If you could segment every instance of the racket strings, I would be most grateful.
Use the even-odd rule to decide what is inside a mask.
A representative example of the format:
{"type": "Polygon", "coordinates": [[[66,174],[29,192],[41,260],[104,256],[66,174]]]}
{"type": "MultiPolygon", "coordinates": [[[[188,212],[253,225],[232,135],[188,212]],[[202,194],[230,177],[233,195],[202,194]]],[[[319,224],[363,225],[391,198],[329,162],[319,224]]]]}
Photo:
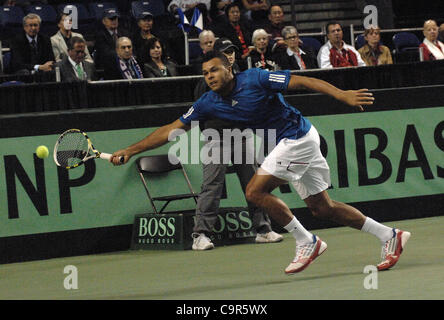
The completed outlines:
{"type": "Polygon", "coordinates": [[[87,138],[80,132],[74,132],[69,132],[64,135],[59,139],[57,148],[56,153],[56,161],[62,166],[67,167],[71,167],[79,164],[88,154],[89,146],[87,138]]]}

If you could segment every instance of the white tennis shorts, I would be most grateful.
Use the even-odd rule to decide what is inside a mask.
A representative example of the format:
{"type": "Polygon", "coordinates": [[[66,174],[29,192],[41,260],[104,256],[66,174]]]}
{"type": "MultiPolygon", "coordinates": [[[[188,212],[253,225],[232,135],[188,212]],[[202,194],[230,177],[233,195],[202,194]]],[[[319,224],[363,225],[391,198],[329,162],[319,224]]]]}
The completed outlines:
{"type": "Polygon", "coordinates": [[[319,193],[327,189],[330,185],[330,170],[327,162],[321,153],[320,148],[320,138],[316,128],[312,125],[308,133],[304,136],[296,140],[284,138],[278,144],[269,154],[264,160],[261,168],[271,175],[290,182],[298,193],[302,199],[319,193]]]}

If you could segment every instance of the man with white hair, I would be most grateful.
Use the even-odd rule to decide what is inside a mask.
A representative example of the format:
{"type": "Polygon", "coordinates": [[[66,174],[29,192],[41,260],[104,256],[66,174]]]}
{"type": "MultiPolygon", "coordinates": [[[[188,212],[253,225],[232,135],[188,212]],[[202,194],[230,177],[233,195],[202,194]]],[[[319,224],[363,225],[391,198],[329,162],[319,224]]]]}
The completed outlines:
{"type": "Polygon", "coordinates": [[[438,40],[438,27],[436,21],[432,20],[427,20],[424,24],[423,29],[424,39],[422,44],[420,44],[420,49],[422,49],[423,60],[426,61],[440,60],[444,59],[444,44],[438,40]]]}
{"type": "Polygon", "coordinates": [[[203,54],[204,54],[209,51],[213,50],[213,47],[216,40],[215,37],[214,33],[210,30],[203,30],[199,35],[200,46],[202,50],[203,54]]]}
{"type": "Polygon", "coordinates": [[[201,70],[202,62],[202,55],[203,55],[208,52],[213,50],[213,47],[216,40],[216,38],[212,30],[203,30],[199,35],[199,41],[200,47],[202,51],[202,54],[193,60],[191,63],[193,67],[193,74],[201,75],[202,69],[201,70]]]}
{"type": "Polygon", "coordinates": [[[23,18],[23,26],[24,32],[18,34],[11,43],[11,71],[15,73],[17,72],[26,74],[38,72],[46,72],[51,71],[55,60],[50,40],[47,36],[39,33],[41,23],[41,19],[38,15],[30,13],[23,18]]]}

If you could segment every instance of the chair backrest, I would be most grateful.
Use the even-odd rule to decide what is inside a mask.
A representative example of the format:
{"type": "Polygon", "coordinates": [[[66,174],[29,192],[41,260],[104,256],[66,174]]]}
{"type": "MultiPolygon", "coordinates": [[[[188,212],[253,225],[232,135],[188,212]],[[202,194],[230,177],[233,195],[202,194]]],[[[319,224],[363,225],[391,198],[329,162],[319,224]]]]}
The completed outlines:
{"type": "Polygon", "coordinates": [[[8,72],[9,70],[11,58],[11,52],[9,51],[4,53],[2,59],[3,57],[3,70],[4,72],[8,72]]]}
{"type": "Polygon", "coordinates": [[[146,11],[149,11],[155,17],[163,15],[166,13],[165,7],[163,1],[155,0],[147,0],[143,1],[133,1],[131,4],[131,12],[134,18],[135,17],[136,17],[138,13],[146,11]]]}
{"type": "Polygon", "coordinates": [[[139,170],[139,171],[149,173],[164,173],[175,170],[182,169],[182,166],[178,158],[173,155],[167,156],[169,155],[155,155],[151,156],[141,157],[136,160],[136,164],[139,170]],[[170,162],[170,159],[175,162],[174,164],[170,162]]]}
{"type": "Polygon", "coordinates": [[[189,42],[189,57],[191,60],[196,58],[202,55],[202,49],[199,42],[189,42]]]}
{"type": "Polygon", "coordinates": [[[363,34],[359,34],[355,39],[355,49],[358,50],[365,45],[366,42],[363,34]]]}
{"type": "Polygon", "coordinates": [[[418,48],[420,44],[418,37],[414,34],[410,32],[399,32],[394,35],[392,40],[396,51],[400,52],[414,48],[418,48]]]}
{"type": "Polygon", "coordinates": [[[1,83],[0,82],[0,86],[4,87],[13,86],[25,84],[23,83],[25,82],[17,81],[13,80],[15,81],[9,81],[1,83]]]}
{"type": "Polygon", "coordinates": [[[317,55],[317,53],[320,49],[322,45],[320,41],[315,38],[311,37],[300,37],[300,41],[301,40],[303,44],[302,47],[307,47],[311,48],[317,55]]]}
{"type": "Polygon", "coordinates": [[[2,26],[11,26],[22,25],[24,14],[23,10],[19,7],[15,6],[1,6],[0,9],[0,21],[2,26]]]}
{"type": "Polygon", "coordinates": [[[27,13],[33,13],[39,15],[42,21],[42,23],[56,23],[57,17],[57,13],[54,7],[50,5],[31,5],[33,6],[28,6],[26,9],[27,13]]]}
{"type": "Polygon", "coordinates": [[[93,17],[97,20],[102,20],[104,11],[107,9],[112,8],[117,9],[116,5],[114,3],[110,2],[91,2],[93,3],[89,3],[89,10],[92,17],[93,17]]]}

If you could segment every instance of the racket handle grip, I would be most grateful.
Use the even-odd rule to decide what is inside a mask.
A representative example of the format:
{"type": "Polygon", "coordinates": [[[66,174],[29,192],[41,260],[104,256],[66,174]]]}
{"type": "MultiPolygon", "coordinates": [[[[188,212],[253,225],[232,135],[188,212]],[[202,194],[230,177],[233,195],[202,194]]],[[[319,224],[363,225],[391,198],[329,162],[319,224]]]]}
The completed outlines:
{"type": "Polygon", "coordinates": [[[110,161],[110,160],[112,156],[112,154],[106,153],[100,153],[100,158],[105,160],[110,161]]]}
{"type": "MultiPolygon", "coordinates": [[[[100,158],[105,160],[110,161],[110,160],[112,156],[112,154],[106,153],[100,153],[100,158]]],[[[121,164],[122,163],[124,162],[124,158],[122,155],[119,160],[121,164]]]]}

